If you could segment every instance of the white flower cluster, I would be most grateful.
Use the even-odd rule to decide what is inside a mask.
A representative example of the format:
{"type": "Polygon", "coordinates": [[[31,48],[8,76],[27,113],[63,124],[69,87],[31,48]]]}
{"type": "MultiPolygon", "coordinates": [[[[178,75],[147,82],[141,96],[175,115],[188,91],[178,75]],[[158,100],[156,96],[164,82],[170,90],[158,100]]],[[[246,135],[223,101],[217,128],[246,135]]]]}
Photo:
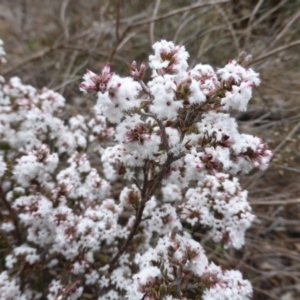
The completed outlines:
{"type": "Polygon", "coordinates": [[[25,296],[26,295],[22,296],[20,291],[19,284],[17,283],[15,278],[11,279],[7,271],[4,271],[0,273],[0,293],[1,299],[12,300],[17,299],[24,300],[28,298],[25,296]]]}
{"type": "Polygon", "coordinates": [[[224,68],[219,69],[217,73],[220,77],[230,89],[225,92],[225,96],[222,100],[221,104],[222,103],[226,109],[231,107],[239,110],[244,111],[247,109],[247,105],[252,95],[252,87],[260,84],[260,80],[257,73],[250,69],[246,69],[241,66],[234,60],[228,63],[224,68]]]}
{"type": "Polygon", "coordinates": [[[251,208],[247,200],[247,191],[243,191],[239,185],[237,178],[233,178],[233,180],[229,180],[229,175],[218,173],[213,176],[207,175],[202,182],[198,182],[198,187],[188,189],[185,196],[186,201],[180,207],[182,211],[181,218],[192,225],[199,224],[210,228],[210,233],[214,241],[219,242],[223,242],[227,247],[232,246],[238,249],[244,245],[244,236],[245,232],[250,226],[255,216],[251,214],[251,208]]]}
{"type": "MultiPolygon", "coordinates": [[[[242,190],[234,173],[248,172],[254,167],[263,170],[267,167],[272,154],[260,138],[238,133],[237,123],[229,114],[229,109],[245,110],[251,95],[253,86],[259,84],[258,74],[234,61],[215,71],[211,66],[199,64],[189,71],[187,60],[189,56],[184,47],[163,40],[153,45],[154,54],[149,57],[152,79],[144,84],[145,64],[137,68],[136,61],[128,65],[131,77],[121,77],[110,71],[110,66],[106,65],[100,75],[87,71],[80,86],[82,92],[96,92],[98,100],[91,115],[74,114],[69,120],[64,120],[62,113],[66,101],[60,94],[45,88],[40,91],[14,77],[6,81],[0,77],[0,217],[0,249],[5,259],[0,268],[0,298],[21,300],[38,299],[79,299],[83,297],[102,300],[127,299],[167,300],[200,298],[205,300],[216,299],[250,299],[252,292],[251,284],[237,271],[225,271],[208,261],[203,249],[189,231],[199,228],[208,231],[214,241],[229,247],[241,248],[244,243],[244,234],[254,218],[247,200],[247,192],[242,190]],[[108,127],[106,119],[114,126],[108,127]]],[[[0,59],[5,55],[0,41],[0,59]]]]}
{"type": "MultiPolygon", "coordinates": [[[[205,289],[203,293],[203,300],[224,299],[245,300],[250,298],[252,294],[252,289],[251,285],[247,280],[243,280],[239,271],[223,271],[213,263],[209,263],[203,249],[199,243],[193,240],[188,235],[182,236],[173,233],[158,240],[156,247],[149,250],[142,255],[136,255],[135,261],[139,266],[141,271],[133,276],[133,284],[127,288],[127,295],[128,299],[137,300],[142,299],[143,295],[147,294],[147,299],[161,299],[170,300],[183,299],[184,291],[181,290],[181,285],[185,285],[185,290],[201,288],[200,282],[204,283],[205,289]]],[[[196,296],[197,292],[193,295],[196,296]]]]}

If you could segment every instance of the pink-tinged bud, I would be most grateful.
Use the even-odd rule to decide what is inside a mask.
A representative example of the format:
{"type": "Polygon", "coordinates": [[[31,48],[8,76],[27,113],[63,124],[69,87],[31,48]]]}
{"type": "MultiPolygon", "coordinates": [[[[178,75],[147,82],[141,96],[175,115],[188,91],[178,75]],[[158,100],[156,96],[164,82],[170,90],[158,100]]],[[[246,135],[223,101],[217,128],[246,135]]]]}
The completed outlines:
{"type": "Polygon", "coordinates": [[[145,71],[146,67],[144,62],[143,61],[140,67],[140,70],[138,70],[136,66],[136,62],[134,60],[131,64],[127,63],[127,67],[128,65],[130,75],[132,76],[134,80],[139,81],[143,79],[145,75],[145,71]]]}
{"type": "Polygon", "coordinates": [[[145,140],[147,140],[151,139],[151,135],[148,134],[148,130],[147,127],[142,124],[137,124],[134,129],[127,132],[124,139],[123,143],[127,143],[138,142],[143,145],[145,140]]]}
{"type": "Polygon", "coordinates": [[[97,74],[96,74],[90,70],[88,68],[86,71],[88,75],[92,77],[93,76],[97,76],[97,74]]]}
{"type": "Polygon", "coordinates": [[[102,70],[102,76],[105,76],[110,75],[110,65],[111,64],[107,63],[102,70]]]}
{"type": "Polygon", "coordinates": [[[259,162],[255,161],[254,164],[255,167],[257,168],[261,167],[260,166],[259,162]]]}
{"type": "Polygon", "coordinates": [[[114,74],[114,73],[110,72],[110,65],[106,64],[102,70],[102,75],[98,75],[89,70],[86,71],[86,73],[83,78],[84,80],[80,85],[80,90],[84,92],[91,91],[102,92],[102,93],[106,92],[108,83],[114,74]]]}
{"type": "Polygon", "coordinates": [[[244,51],[242,51],[239,55],[239,59],[243,61],[246,57],[247,55],[248,54],[244,51]]]}
{"type": "Polygon", "coordinates": [[[146,66],[144,62],[143,61],[140,67],[140,76],[143,78],[145,75],[146,66]]]}

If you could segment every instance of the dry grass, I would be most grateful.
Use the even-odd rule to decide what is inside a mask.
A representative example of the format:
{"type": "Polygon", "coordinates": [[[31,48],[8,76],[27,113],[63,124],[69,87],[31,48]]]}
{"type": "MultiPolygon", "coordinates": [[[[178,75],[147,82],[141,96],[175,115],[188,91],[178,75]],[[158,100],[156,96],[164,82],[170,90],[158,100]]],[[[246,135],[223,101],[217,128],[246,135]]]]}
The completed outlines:
{"type": "Polygon", "coordinates": [[[242,131],[263,136],[275,153],[272,163],[267,172],[251,174],[242,178],[243,186],[249,190],[249,198],[258,219],[247,234],[247,244],[242,251],[225,251],[205,240],[205,236],[198,234],[213,259],[227,268],[239,268],[252,281],[255,291],[254,299],[280,299],[285,300],[300,299],[300,112],[300,1],[276,0],[214,0],[220,4],[211,4],[212,0],[195,1],[187,0],[172,1],[168,0],[143,1],[133,0],[92,0],[88,1],[80,0],[20,0],[16,1],[2,0],[0,4],[0,36],[5,42],[10,64],[4,71],[5,76],[19,75],[26,82],[39,87],[48,86],[64,94],[69,102],[72,112],[76,112],[84,101],[78,90],[79,79],[87,67],[97,72],[107,61],[111,61],[115,71],[125,75],[127,71],[125,62],[146,60],[154,40],[167,39],[186,46],[191,55],[190,65],[200,62],[221,66],[230,59],[236,57],[242,49],[254,55],[253,68],[261,73],[262,84],[256,91],[248,112],[236,114],[242,131]]]}

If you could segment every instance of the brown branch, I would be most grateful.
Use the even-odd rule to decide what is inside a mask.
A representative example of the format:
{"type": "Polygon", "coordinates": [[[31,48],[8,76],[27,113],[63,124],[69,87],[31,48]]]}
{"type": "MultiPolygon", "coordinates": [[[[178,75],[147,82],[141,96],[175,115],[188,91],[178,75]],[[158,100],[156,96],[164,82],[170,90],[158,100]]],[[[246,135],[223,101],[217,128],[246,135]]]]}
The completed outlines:
{"type": "Polygon", "coordinates": [[[136,232],[138,227],[142,220],[142,217],[145,206],[147,200],[146,195],[148,184],[148,177],[149,161],[147,160],[146,159],[143,168],[144,179],[143,182],[143,187],[141,193],[141,202],[138,209],[136,213],[136,218],[133,226],[127,238],[127,239],[122,247],[118,252],[112,259],[110,263],[109,272],[110,272],[114,269],[115,265],[122,254],[124,253],[131,242],[136,232]]]}
{"type": "Polygon", "coordinates": [[[119,35],[120,16],[120,2],[121,1],[117,0],[116,9],[116,25],[115,29],[116,31],[116,36],[117,44],[120,38],[119,35]]]}
{"type": "Polygon", "coordinates": [[[164,125],[163,125],[162,121],[157,118],[154,114],[148,113],[142,113],[143,115],[148,116],[154,119],[157,123],[159,127],[162,132],[162,136],[161,139],[163,146],[164,144],[165,149],[168,153],[169,149],[169,147],[168,140],[164,125]]]}
{"type": "Polygon", "coordinates": [[[249,204],[252,206],[261,206],[278,205],[287,205],[300,204],[300,197],[299,199],[295,199],[281,200],[277,200],[267,201],[269,200],[263,201],[249,201],[249,204]]]}
{"type": "Polygon", "coordinates": [[[35,53],[17,64],[3,71],[2,74],[5,75],[12,72],[17,69],[21,68],[29,63],[38,59],[44,56],[53,50],[57,48],[57,46],[52,46],[41,50],[36,53],[35,53]]]}
{"type": "Polygon", "coordinates": [[[241,51],[239,45],[239,41],[237,37],[236,32],[233,27],[231,22],[229,20],[226,13],[217,5],[215,6],[217,10],[224,20],[227,26],[228,26],[228,30],[229,30],[233,39],[233,41],[235,45],[236,50],[238,55],[241,51]]]}
{"type": "Polygon", "coordinates": [[[144,80],[140,80],[139,82],[145,94],[148,94],[149,98],[149,99],[153,99],[153,97],[150,92],[149,88],[147,86],[143,81],[144,80]]]}
{"type": "Polygon", "coordinates": [[[282,51],[295,46],[300,45],[300,40],[297,40],[297,41],[290,43],[290,44],[279,47],[261,56],[256,59],[253,59],[249,65],[253,64],[254,63],[258,62],[267,58],[282,51]]]}
{"type": "Polygon", "coordinates": [[[110,52],[108,56],[107,61],[108,62],[112,61],[113,58],[117,50],[120,43],[122,42],[126,35],[129,30],[130,30],[131,26],[130,24],[123,32],[121,36],[117,42],[116,42],[114,46],[110,52]]]}
{"type": "Polygon", "coordinates": [[[295,21],[300,17],[300,10],[297,10],[294,15],[290,17],[288,22],[284,28],[279,32],[275,38],[273,38],[273,39],[268,46],[268,49],[272,48],[274,44],[281,39],[284,35],[286,33],[290,30],[290,28],[295,21]]]}
{"type": "Polygon", "coordinates": [[[176,157],[169,153],[167,159],[162,167],[162,170],[157,174],[150,180],[148,180],[148,174],[150,162],[146,160],[143,168],[144,178],[141,198],[141,202],[138,209],[136,214],[136,218],[133,226],[124,244],[118,252],[112,259],[110,263],[109,271],[110,273],[114,269],[117,262],[120,257],[126,250],[130,244],[139,226],[143,219],[143,213],[146,203],[151,197],[161,183],[162,180],[169,170],[172,163],[173,162],[182,156],[176,157]]]}
{"type": "Polygon", "coordinates": [[[147,24],[165,19],[175,15],[178,14],[191,10],[193,10],[197,8],[203,7],[211,5],[221,4],[230,2],[232,0],[222,0],[220,1],[211,2],[203,3],[199,3],[188,6],[182,8],[176,9],[170,12],[159,16],[155,18],[137,22],[132,24],[131,27],[137,27],[142,25],[147,24]]]}
{"type": "Polygon", "coordinates": [[[227,3],[231,1],[232,0],[219,0],[221,1],[203,3],[199,3],[174,10],[170,12],[157,17],[146,20],[133,23],[128,25],[123,32],[121,36],[116,42],[108,56],[107,61],[112,61],[113,58],[118,48],[121,43],[125,38],[127,34],[132,28],[151,23],[168,18],[180,13],[198,8],[207,6],[212,5],[227,3]]]}
{"type": "MultiPolygon", "coordinates": [[[[154,32],[155,22],[151,22],[150,25],[149,31],[150,35],[150,38],[151,44],[154,44],[155,40],[154,36],[154,32]]],[[[156,0],[156,3],[153,11],[152,18],[153,19],[155,19],[156,16],[161,2],[161,0],[156,0]]]]}
{"type": "Polygon", "coordinates": [[[142,220],[142,217],[145,206],[143,199],[142,200],[139,206],[134,224],[127,238],[127,239],[122,247],[118,252],[113,258],[110,263],[109,272],[111,272],[114,268],[116,263],[122,254],[124,253],[131,242],[133,238],[136,233],[138,227],[142,220]]]}
{"type": "Polygon", "coordinates": [[[266,84],[268,83],[262,82],[261,81],[260,85],[279,92],[292,95],[300,95],[300,92],[288,90],[289,89],[283,89],[277,87],[277,86],[266,84]]]}
{"type": "Polygon", "coordinates": [[[293,128],[285,138],[281,140],[281,142],[277,145],[275,149],[272,150],[273,154],[274,154],[280,150],[285,146],[287,141],[292,138],[293,135],[297,132],[300,127],[300,120],[293,128]]]}
{"type": "Polygon", "coordinates": [[[26,58],[17,64],[9,68],[4,70],[1,75],[6,75],[36,60],[41,58],[54,50],[60,49],[60,48],[64,46],[69,42],[74,41],[81,38],[91,31],[89,30],[85,30],[87,31],[82,32],[79,34],[62,41],[58,43],[54,43],[51,47],[47,47],[41,50],[26,58]]]}
{"type": "Polygon", "coordinates": [[[248,46],[249,41],[251,36],[251,33],[253,28],[252,24],[255,16],[259,9],[262,4],[263,4],[264,0],[259,0],[255,7],[254,8],[250,16],[247,27],[245,35],[246,36],[245,39],[244,48],[247,48],[248,46]]]}

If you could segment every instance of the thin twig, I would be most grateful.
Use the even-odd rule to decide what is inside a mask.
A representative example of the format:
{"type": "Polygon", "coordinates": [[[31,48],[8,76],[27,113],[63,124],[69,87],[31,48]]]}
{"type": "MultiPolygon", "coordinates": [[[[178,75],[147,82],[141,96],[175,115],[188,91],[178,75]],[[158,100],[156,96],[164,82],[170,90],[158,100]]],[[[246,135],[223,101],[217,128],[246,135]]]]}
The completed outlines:
{"type": "Polygon", "coordinates": [[[268,9],[266,13],[260,16],[257,20],[253,22],[253,27],[255,27],[261,22],[266,19],[266,18],[272,14],[287,2],[290,0],[283,0],[275,6],[270,9],[268,9]]]}
{"type": "Polygon", "coordinates": [[[188,6],[182,8],[176,9],[170,12],[159,16],[155,18],[137,22],[132,24],[131,27],[135,27],[154,22],[162,20],[187,11],[196,9],[202,7],[208,6],[211,5],[222,4],[230,2],[232,0],[223,0],[219,1],[203,3],[199,3],[188,6]]]}
{"type": "MultiPolygon", "coordinates": [[[[279,92],[292,95],[296,95],[299,96],[300,94],[300,92],[292,91],[291,91],[287,89],[283,90],[285,89],[278,88],[278,87],[274,85],[270,85],[264,82],[261,82],[260,86],[261,85],[279,92]]],[[[295,109],[293,106],[293,110],[295,109]]]]}
{"type": "Polygon", "coordinates": [[[141,80],[139,82],[145,94],[147,94],[149,97],[149,99],[152,99],[153,97],[150,92],[149,88],[147,86],[144,82],[145,81],[141,80]]]}
{"type": "Polygon", "coordinates": [[[144,177],[143,182],[143,186],[141,192],[141,200],[138,209],[136,213],[136,218],[134,223],[126,240],[124,244],[114,257],[112,259],[110,263],[109,272],[110,272],[114,269],[115,265],[120,257],[126,250],[131,242],[136,232],[138,227],[142,220],[143,213],[145,206],[146,203],[148,199],[147,191],[148,187],[148,181],[149,163],[146,159],[143,168],[143,173],[144,177]]]}
{"type": "Polygon", "coordinates": [[[229,20],[226,14],[219,6],[219,5],[214,6],[216,7],[219,13],[222,17],[227,25],[230,32],[232,36],[237,52],[238,55],[241,51],[240,52],[239,42],[237,38],[236,33],[233,27],[231,22],[229,20]]]}
{"type": "Polygon", "coordinates": [[[287,140],[289,140],[297,131],[300,127],[300,120],[298,123],[290,132],[279,144],[273,151],[274,155],[277,152],[286,144],[287,140]]]}
{"type": "Polygon", "coordinates": [[[155,115],[150,113],[144,113],[146,112],[142,113],[143,115],[148,116],[154,119],[157,123],[160,128],[160,129],[162,132],[162,143],[164,146],[166,151],[168,152],[169,148],[168,140],[164,125],[163,125],[162,121],[158,119],[155,115]]]}
{"type": "Polygon", "coordinates": [[[109,272],[113,270],[117,262],[120,257],[127,249],[136,233],[138,227],[142,221],[143,212],[147,201],[151,198],[161,183],[163,179],[169,170],[172,163],[177,160],[181,158],[181,156],[174,157],[172,153],[168,153],[167,158],[159,173],[153,176],[152,180],[148,180],[148,175],[150,163],[148,160],[146,160],[143,169],[144,178],[140,204],[138,209],[136,213],[136,217],[135,221],[127,238],[124,244],[114,257],[112,259],[110,263],[109,272]]]}
{"type": "Polygon", "coordinates": [[[282,46],[275,49],[257,58],[252,60],[249,64],[250,65],[254,63],[258,62],[267,58],[282,51],[295,46],[300,45],[300,40],[298,40],[286,45],[282,46]]]}
{"type": "Polygon", "coordinates": [[[268,46],[269,49],[272,48],[273,45],[277,43],[276,42],[282,38],[285,33],[289,30],[292,25],[300,16],[300,10],[298,10],[291,18],[289,22],[286,25],[276,37],[276,38],[272,40],[270,44],[268,46]]]}
{"type": "MultiPolygon", "coordinates": [[[[151,44],[153,45],[155,41],[154,34],[154,32],[155,22],[151,22],[150,25],[149,29],[150,37],[151,44]]],[[[155,19],[156,15],[157,15],[158,11],[161,1],[162,0],[156,0],[155,6],[153,11],[152,18],[153,19],[155,19]]]]}
{"type": "Polygon", "coordinates": [[[119,33],[120,17],[120,2],[121,1],[117,0],[116,11],[116,37],[117,42],[118,44],[120,37],[119,38],[119,33]]]}
{"type": "Polygon", "coordinates": [[[246,49],[247,49],[251,34],[253,26],[252,23],[257,12],[262,4],[263,4],[264,0],[259,0],[255,7],[254,8],[250,16],[247,27],[246,32],[245,42],[244,44],[246,49]]]}
{"type": "Polygon", "coordinates": [[[64,40],[58,43],[54,43],[52,46],[48,47],[45,48],[32,55],[15,65],[9,68],[4,70],[1,75],[6,75],[18,69],[19,69],[32,62],[43,57],[54,50],[55,50],[59,49],[67,44],[67,43],[81,38],[87,34],[90,33],[90,29],[85,31],[66,40],[64,40]]]}
{"type": "Polygon", "coordinates": [[[129,24],[125,29],[122,34],[118,41],[116,42],[109,55],[108,56],[107,61],[111,61],[117,51],[119,47],[119,45],[125,38],[127,34],[132,28],[151,23],[168,18],[180,13],[191,10],[201,7],[204,7],[210,5],[221,4],[230,2],[230,0],[220,0],[222,1],[203,3],[199,3],[174,10],[170,12],[157,17],[156,18],[152,18],[144,21],[141,21],[129,24]]]}
{"type": "Polygon", "coordinates": [[[285,166],[278,164],[277,164],[273,162],[272,161],[272,165],[279,168],[290,171],[298,173],[300,173],[300,169],[293,168],[291,167],[285,166]]]}
{"type": "Polygon", "coordinates": [[[21,38],[23,39],[24,34],[27,21],[27,2],[26,0],[22,0],[21,3],[21,14],[22,12],[21,19],[21,38]]]}
{"type": "Polygon", "coordinates": [[[120,43],[122,42],[126,35],[129,31],[131,27],[131,25],[128,25],[124,31],[123,32],[121,36],[120,38],[119,36],[119,39],[115,44],[109,54],[107,58],[108,63],[109,62],[112,61],[113,58],[118,48],[120,43]]]}
{"type": "Polygon", "coordinates": [[[65,38],[69,38],[69,33],[68,26],[66,18],[66,9],[68,5],[70,0],[63,0],[61,5],[60,14],[60,20],[62,25],[65,38]]]}
{"type": "Polygon", "coordinates": [[[145,205],[142,200],[140,204],[137,212],[135,221],[127,238],[124,244],[121,248],[113,258],[110,263],[109,272],[110,272],[114,269],[115,265],[122,254],[124,253],[131,242],[136,232],[138,227],[142,220],[142,217],[145,205]]]}
{"type": "Polygon", "coordinates": [[[249,201],[249,204],[252,206],[264,206],[281,205],[287,205],[300,204],[300,197],[299,199],[295,199],[281,200],[261,201],[249,201]]]}

